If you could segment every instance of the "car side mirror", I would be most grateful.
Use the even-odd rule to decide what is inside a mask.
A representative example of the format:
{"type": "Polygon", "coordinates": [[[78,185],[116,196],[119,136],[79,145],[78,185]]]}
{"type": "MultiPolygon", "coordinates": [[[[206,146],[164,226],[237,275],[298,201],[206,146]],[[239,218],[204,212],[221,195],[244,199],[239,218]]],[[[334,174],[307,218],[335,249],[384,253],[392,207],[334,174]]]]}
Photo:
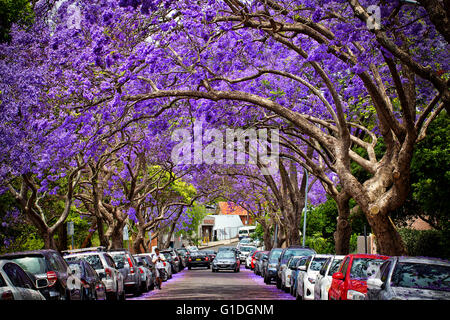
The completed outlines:
{"type": "Polygon", "coordinates": [[[47,287],[49,284],[47,279],[45,278],[43,279],[37,279],[35,285],[37,289],[39,289],[47,287]]]}
{"type": "Polygon", "coordinates": [[[301,271],[306,271],[306,266],[302,265],[304,266],[299,266],[297,269],[301,271]]]}
{"type": "Polygon", "coordinates": [[[333,274],[332,277],[334,279],[339,280],[343,280],[344,278],[344,276],[342,272],[337,272],[333,274]]]}
{"type": "Polygon", "coordinates": [[[384,288],[384,284],[382,280],[377,278],[369,278],[367,281],[367,288],[373,290],[380,290],[384,288]]]}

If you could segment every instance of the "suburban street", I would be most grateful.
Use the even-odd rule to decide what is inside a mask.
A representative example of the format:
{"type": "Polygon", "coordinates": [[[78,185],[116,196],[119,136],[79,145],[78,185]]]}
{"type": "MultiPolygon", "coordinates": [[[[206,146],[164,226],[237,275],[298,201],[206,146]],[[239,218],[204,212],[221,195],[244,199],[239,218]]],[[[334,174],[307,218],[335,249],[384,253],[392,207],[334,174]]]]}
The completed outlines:
{"type": "Polygon", "coordinates": [[[197,268],[190,270],[185,269],[178,273],[173,275],[173,278],[163,283],[162,290],[155,290],[145,293],[138,297],[127,296],[127,300],[229,300],[296,300],[292,296],[277,289],[274,282],[270,285],[264,284],[263,278],[255,275],[252,271],[242,266],[240,272],[236,273],[229,271],[224,271],[212,273],[210,269],[202,268],[197,268]]]}

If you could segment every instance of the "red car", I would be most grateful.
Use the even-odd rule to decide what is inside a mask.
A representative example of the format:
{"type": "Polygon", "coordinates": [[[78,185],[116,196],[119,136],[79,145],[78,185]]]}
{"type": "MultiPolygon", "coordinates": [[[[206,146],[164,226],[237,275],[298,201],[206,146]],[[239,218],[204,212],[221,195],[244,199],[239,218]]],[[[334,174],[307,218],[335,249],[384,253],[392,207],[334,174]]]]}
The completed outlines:
{"type": "Polygon", "coordinates": [[[252,254],[251,258],[251,262],[250,266],[251,270],[254,270],[255,266],[255,257],[256,253],[260,252],[262,251],[256,251],[252,254]]]}
{"type": "Polygon", "coordinates": [[[388,256],[369,254],[349,254],[343,260],[338,271],[332,275],[332,282],[328,293],[329,300],[364,300],[367,292],[367,278],[375,273],[380,265],[387,259],[390,258],[388,256]]]}

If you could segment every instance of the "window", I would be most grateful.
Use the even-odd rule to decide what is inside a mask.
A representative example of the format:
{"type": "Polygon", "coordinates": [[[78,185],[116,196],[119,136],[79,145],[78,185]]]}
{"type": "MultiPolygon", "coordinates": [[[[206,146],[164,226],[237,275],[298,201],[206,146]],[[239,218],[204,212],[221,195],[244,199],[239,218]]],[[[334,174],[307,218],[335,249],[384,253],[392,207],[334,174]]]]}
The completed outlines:
{"type": "Polygon", "coordinates": [[[331,275],[337,272],[338,271],[342,261],[342,259],[334,259],[331,266],[328,274],[331,275]]]}
{"type": "Polygon", "coordinates": [[[30,279],[20,267],[12,263],[8,263],[4,265],[3,269],[12,283],[14,287],[28,288],[32,289],[34,286],[30,279]]]}
{"type": "Polygon", "coordinates": [[[25,257],[12,259],[12,261],[16,263],[22,267],[25,270],[32,274],[43,274],[47,272],[47,269],[45,260],[43,256],[28,256],[30,257],[25,257]]]}
{"type": "Polygon", "coordinates": [[[288,261],[290,257],[295,256],[309,256],[314,254],[314,252],[310,250],[300,249],[290,249],[286,250],[282,258],[282,259],[281,263],[284,264],[288,261]]]}
{"type": "Polygon", "coordinates": [[[99,255],[95,254],[96,255],[88,255],[81,257],[93,267],[91,268],[98,269],[103,269],[103,265],[101,259],[99,255]]]}
{"type": "Polygon", "coordinates": [[[443,291],[450,291],[450,267],[448,266],[425,263],[398,263],[396,266],[392,276],[391,285],[395,287],[417,288],[422,289],[427,289],[443,291]]]}
{"type": "Polygon", "coordinates": [[[327,258],[314,258],[310,263],[309,270],[318,271],[320,270],[323,265],[327,260],[327,258]]]}
{"type": "Polygon", "coordinates": [[[104,256],[104,257],[108,266],[113,268],[117,268],[115,263],[111,256],[107,255],[104,256]]]}
{"type": "Polygon", "coordinates": [[[348,259],[347,257],[341,267],[340,271],[344,276],[345,279],[350,259],[348,256],[348,259]]]}
{"type": "Polygon", "coordinates": [[[365,280],[376,272],[378,268],[385,260],[380,259],[358,258],[354,258],[352,264],[350,271],[350,278],[352,279],[365,280]]]}
{"type": "Polygon", "coordinates": [[[0,275],[0,287],[5,287],[6,285],[6,283],[1,274],[0,275]]]}
{"type": "Polygon", "coordinates": [[[389,274],[391,263],[391,261],[387,261],[381,265],[380,270],[380,278],[384,284],[386,282],[389,274]]]}

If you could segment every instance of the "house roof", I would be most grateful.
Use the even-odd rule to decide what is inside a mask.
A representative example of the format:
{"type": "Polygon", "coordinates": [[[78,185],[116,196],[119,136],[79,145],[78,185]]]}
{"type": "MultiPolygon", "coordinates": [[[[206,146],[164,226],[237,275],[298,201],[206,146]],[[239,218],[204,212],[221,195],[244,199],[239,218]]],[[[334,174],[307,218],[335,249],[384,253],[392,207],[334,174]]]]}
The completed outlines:
{"type": "Polygon", "coordinates": [[[247,216],[247,212],[245,209],[238,205],[230,202],[220,202],[218,203],[220,212],[219,214],[226,215],[232,215],[247,216]]]}

